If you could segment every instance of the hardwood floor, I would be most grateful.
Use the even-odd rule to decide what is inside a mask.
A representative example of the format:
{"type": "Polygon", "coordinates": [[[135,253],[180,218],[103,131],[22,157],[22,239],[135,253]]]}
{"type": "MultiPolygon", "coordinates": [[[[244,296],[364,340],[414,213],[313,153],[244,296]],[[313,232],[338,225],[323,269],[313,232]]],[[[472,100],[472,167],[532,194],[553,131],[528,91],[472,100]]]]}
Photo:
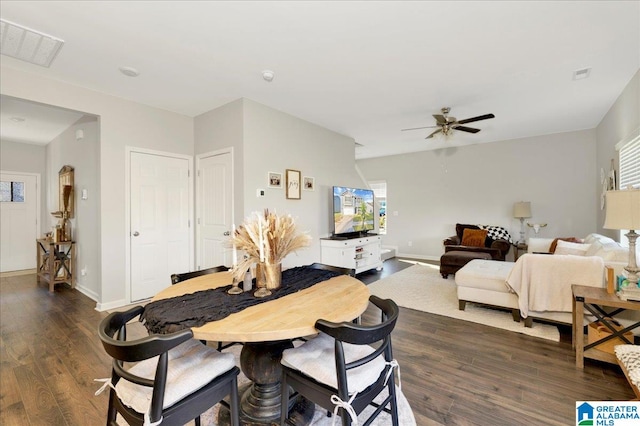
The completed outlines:
{"type": "MultiPolygon", "coordinates": [[[[403,308],[393,335],[394,354],[401,367],[402,389],[412,408],[418,425],[575,425],[575,400],[631,400],[634,396],[618,366],[588,360],[584,370],[576,369],[567,329],[562,329],[563,341],[554,342],[454,319],[403,308]]],[[[51,295],[44,284],[36,285],[35,274],[0,278],[0,425],[104,425],[107,406],[106,392],[99,396],[93,396],[99,385],[92,379],[108,377],[110,361],[102,349],[96,333],[98,323],[106,314],[95,311],[95,302],[76,291],[61,285],[51,295]]],[[[395,259],[389,259],[382,272],[372,271],[357,276],[368,284],[412,264],[395,259]]],[[[364,320],[378,315],[373,309],[364,314],[364,320]]]]}

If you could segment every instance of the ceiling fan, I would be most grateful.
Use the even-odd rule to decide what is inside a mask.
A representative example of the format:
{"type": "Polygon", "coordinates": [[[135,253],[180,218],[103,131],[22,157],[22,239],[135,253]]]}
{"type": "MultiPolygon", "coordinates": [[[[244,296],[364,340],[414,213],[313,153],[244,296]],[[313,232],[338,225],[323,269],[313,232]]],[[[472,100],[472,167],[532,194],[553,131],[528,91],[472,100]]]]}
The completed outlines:
{"type": "Polygon", "coordinates": [[[463,126],[464,124],[494,118],[494,114],[487,114],[461,120],[458,120],[454,117],[449,116],[450,108],[444,106],[441,110],[442,114],[433,114],[433,116],[436,120],[436,126],[428,126],[403,129],[401,131],[415,130],[422,129],[440,127],[425,138],[426,139],[432,138],[436,134],[441,133],[448,136],[454,130],[462,131],[470,133],[476,133],[480,131],[480,129],[463,126]]]}

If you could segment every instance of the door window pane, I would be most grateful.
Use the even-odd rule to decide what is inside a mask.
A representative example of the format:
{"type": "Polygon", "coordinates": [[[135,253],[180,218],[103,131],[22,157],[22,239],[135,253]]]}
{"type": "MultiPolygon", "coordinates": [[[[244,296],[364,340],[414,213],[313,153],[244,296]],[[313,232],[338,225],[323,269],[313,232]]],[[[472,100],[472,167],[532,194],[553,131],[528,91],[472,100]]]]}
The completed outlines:
{"type": "Polygon", "coordinates": [[[0,184],[0,202],[24,202],[24,182],[2,181],[0,184]]]}

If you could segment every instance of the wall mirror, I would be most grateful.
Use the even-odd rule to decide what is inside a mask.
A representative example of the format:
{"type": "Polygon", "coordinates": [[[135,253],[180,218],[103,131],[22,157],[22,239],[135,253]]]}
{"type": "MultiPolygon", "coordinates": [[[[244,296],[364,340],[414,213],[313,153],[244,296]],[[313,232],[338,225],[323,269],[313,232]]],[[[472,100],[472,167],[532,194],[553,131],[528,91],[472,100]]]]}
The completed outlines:
{"type": "Polygon", "coordinates": [[[64,212],[66,209],[68,212],[68,218],[74,218],[74,169],[72,166],[66,165],[60,169],[59,174],[59,211],[64,212]]]}

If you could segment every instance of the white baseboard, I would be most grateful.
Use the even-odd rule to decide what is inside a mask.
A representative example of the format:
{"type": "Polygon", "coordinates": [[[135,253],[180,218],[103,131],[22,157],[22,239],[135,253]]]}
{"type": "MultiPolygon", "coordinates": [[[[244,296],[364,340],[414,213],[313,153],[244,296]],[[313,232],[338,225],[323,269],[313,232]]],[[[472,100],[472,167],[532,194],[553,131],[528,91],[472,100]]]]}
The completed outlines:
{"type": "Polygon", "coordinates": [[[434,261],[438,261],[440,260],[440,256],[430,256],[418,254],[410,253],[401,253],[397,252],[395,257],[400,257],[407,258],[425,260],[434,261]]]}
{"type": "Polygon", "coordinates": [[[102,312],[122,307],[130,304],[127,300],[123,299],[119,300],[107,303],[100,303],[98,302],[95,309],[100,312],[102,312]]]}
{"type": "Polygon", "coordinates": [[[88,289],[82,285],[76,282],[76,286],[75,289],[81,293],[85,295],[91,299],[97,302],[99,298],[97,293],[95,291],[88,289]]]}

